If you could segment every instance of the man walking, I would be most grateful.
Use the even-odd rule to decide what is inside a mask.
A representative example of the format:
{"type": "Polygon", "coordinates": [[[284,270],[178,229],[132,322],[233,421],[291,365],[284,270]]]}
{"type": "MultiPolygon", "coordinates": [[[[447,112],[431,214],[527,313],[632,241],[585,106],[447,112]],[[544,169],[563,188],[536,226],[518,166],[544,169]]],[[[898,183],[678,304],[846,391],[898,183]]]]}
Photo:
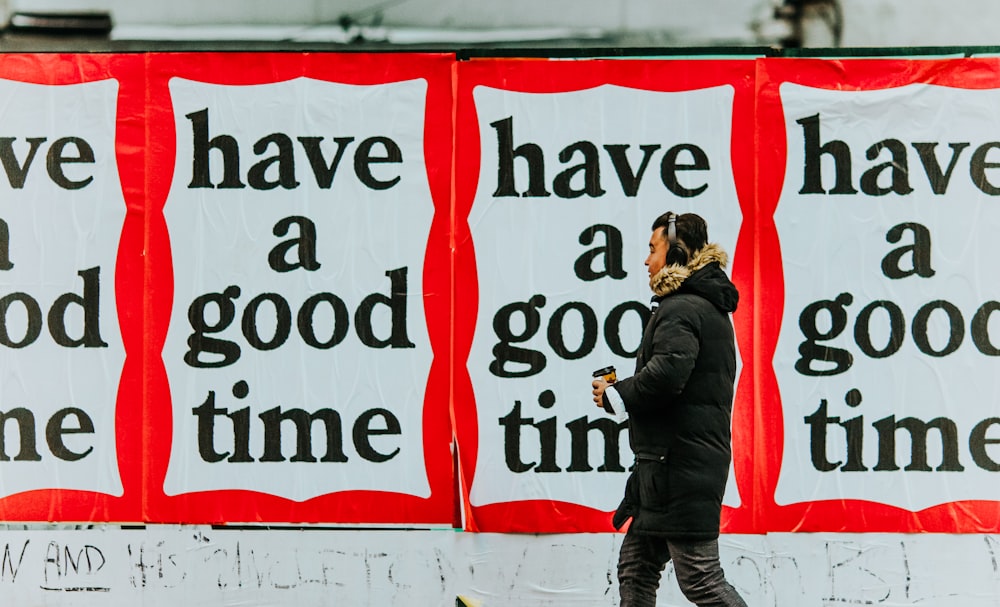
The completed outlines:
{"type": "Polygon", "coordinates": [[[730,315],[737,307],[738,292],[723,270],[729,257],[717,244],[708,243],[706,222],[698,215],[666,213],[654,220],[646,262],[654,295],[652,315],[644,331],[634,375],[610,385],[600,377],[593,382],[594,403],[621,419],[629,419],[629,438],[636,462],[613,520],[616,529],[632,519],[621,548],[618,569],[621,607],[654,607],[661,574],[667,562],[673,560],[678,585],[688,600],[700,607],[747,607],[745,602],[726,579],[719,560],[718,541],[722,501],[731,459],[731,414],[736,368],[734,335],[730,315]]]}

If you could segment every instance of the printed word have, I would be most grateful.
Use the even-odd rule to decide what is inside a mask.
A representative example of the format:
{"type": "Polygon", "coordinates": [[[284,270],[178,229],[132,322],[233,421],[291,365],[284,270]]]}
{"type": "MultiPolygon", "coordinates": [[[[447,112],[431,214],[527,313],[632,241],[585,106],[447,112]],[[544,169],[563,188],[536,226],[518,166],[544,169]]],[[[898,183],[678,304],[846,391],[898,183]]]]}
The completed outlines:
{"type": "MultiPolygon", "coordinates": [[[[259,157],[273,149],[273,154],[262,158],[252,165],[246,175],[246,184],[241,180],[240,157],[240,143],[232,135],[220,134],[210,138],[208,109],[204,109],[185,115],[191,121],[193,145],[192,178],[188,188],[244,188],[248,185],[254,190],[269,190],[277,188],[293,189],[302,185],[297,176],[295,147],[290,136],[280,132],[267,135],[257,140],[252,147],[254,154],[259,157]],[[210,152],[214,149],[222,154],[222,180],[216,185],[211,181],[210,152]],[[269,169],[276,168],[276,175],[269,176],[269,169]]],[[[355,147],[353,154],[353,169],[355,177],[366,187],[372,190],[387,190],[400,182],[401,176],[392,172],[376,175],[374,165],[403,163],[402,150],[392,138],[374,135],[363,140],[355,147]]],[[[342,160],[355,137],[332,137],[335,148],[331,157],[325,156],[322,147],[325,138],[317,136],[298,136],[297,140],[309,163],[317,186],[322,189],[330,189],[342,160]]]]}
{"type": "MultiPolygon", "coordinates": [[[[539,144],[530,142],[514,147],[513,118],[509,117],[489,124],[496,130],[498,159],[497,186],[493,197],[547,197],[552,194],[547,190],[544,152],[539,144]],[[517,156],[528,163],[528,189],[520,193],[515,183],[514,160],[517,156]]],[[[557,173],[552,182],[552,191],[557,197],[570,199],[583,196],[600,197],[607,192],[602,186],[602,156],[595,143],[583,140],[567,145],[558,154],[559,163],[578,162],[557,173]]],[[[709,157],[701,147],[690,143],[679,143],[663,152],[659,165],[660,180],[665,188],[676,197],[689,198],[705,193],[708,183],[683,183],[678,173],[696,171],[704,172],[710,169],[709,157]]],[[[638,146],[642,156],[636,168],[628,158],[629,144],[604,144],[603,148],[611,163],[625,196],[635,197],[651,160],[661,148],[661,144],[645,144],[638,146]]]]}

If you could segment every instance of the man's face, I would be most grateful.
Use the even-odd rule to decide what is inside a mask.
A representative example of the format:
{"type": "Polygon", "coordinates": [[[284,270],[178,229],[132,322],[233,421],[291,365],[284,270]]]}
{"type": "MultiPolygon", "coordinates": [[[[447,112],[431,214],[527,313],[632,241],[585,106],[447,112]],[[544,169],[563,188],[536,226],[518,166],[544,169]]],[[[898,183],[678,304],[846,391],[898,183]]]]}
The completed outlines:
{"type": "Polygon", "coordinates": [[[664,233],[665,228],[661,227],[652,232],[649,242],[649,254],[644,263],[647,267],[649,275],[653,276],[665,267],[666,254],[669,246],[664,233]]]}

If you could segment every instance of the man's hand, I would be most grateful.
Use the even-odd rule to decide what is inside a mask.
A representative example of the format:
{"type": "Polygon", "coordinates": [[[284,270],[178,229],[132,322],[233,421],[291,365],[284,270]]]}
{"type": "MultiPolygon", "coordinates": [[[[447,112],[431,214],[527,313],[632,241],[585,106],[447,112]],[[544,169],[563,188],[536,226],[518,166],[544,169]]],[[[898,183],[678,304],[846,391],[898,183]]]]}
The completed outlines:
{"type": "Polygon", "coordinates": [[[602,378],[593,379],[592,385],[593,389],[592,392],[594,401],[597,407],[604,409],[603,398],[604,392],[610,384],[602,378]]]}

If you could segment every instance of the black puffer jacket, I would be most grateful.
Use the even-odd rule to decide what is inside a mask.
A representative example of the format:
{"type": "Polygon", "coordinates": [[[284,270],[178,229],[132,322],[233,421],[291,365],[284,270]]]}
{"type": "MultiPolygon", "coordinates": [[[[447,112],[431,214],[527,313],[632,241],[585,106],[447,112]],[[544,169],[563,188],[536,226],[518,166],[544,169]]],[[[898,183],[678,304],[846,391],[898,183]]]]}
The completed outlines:
{"type": "Polygon", "coordinates": [[[634,375],[614,384],[629,414],[629,439],[637,463],[627,482],[625,496],[613,519],[617,529],[631,516],[633,531],[689,540],[718,538],[722,502],[731,459],[731,415],[736,367],[734,334],[729,314],[737,308],[738,292],[722,269],[727,264],[726,252],[711,243],[696,253],[687,267],[668,266],[649,281],[659,303],[645,329],[634,375]]]}

